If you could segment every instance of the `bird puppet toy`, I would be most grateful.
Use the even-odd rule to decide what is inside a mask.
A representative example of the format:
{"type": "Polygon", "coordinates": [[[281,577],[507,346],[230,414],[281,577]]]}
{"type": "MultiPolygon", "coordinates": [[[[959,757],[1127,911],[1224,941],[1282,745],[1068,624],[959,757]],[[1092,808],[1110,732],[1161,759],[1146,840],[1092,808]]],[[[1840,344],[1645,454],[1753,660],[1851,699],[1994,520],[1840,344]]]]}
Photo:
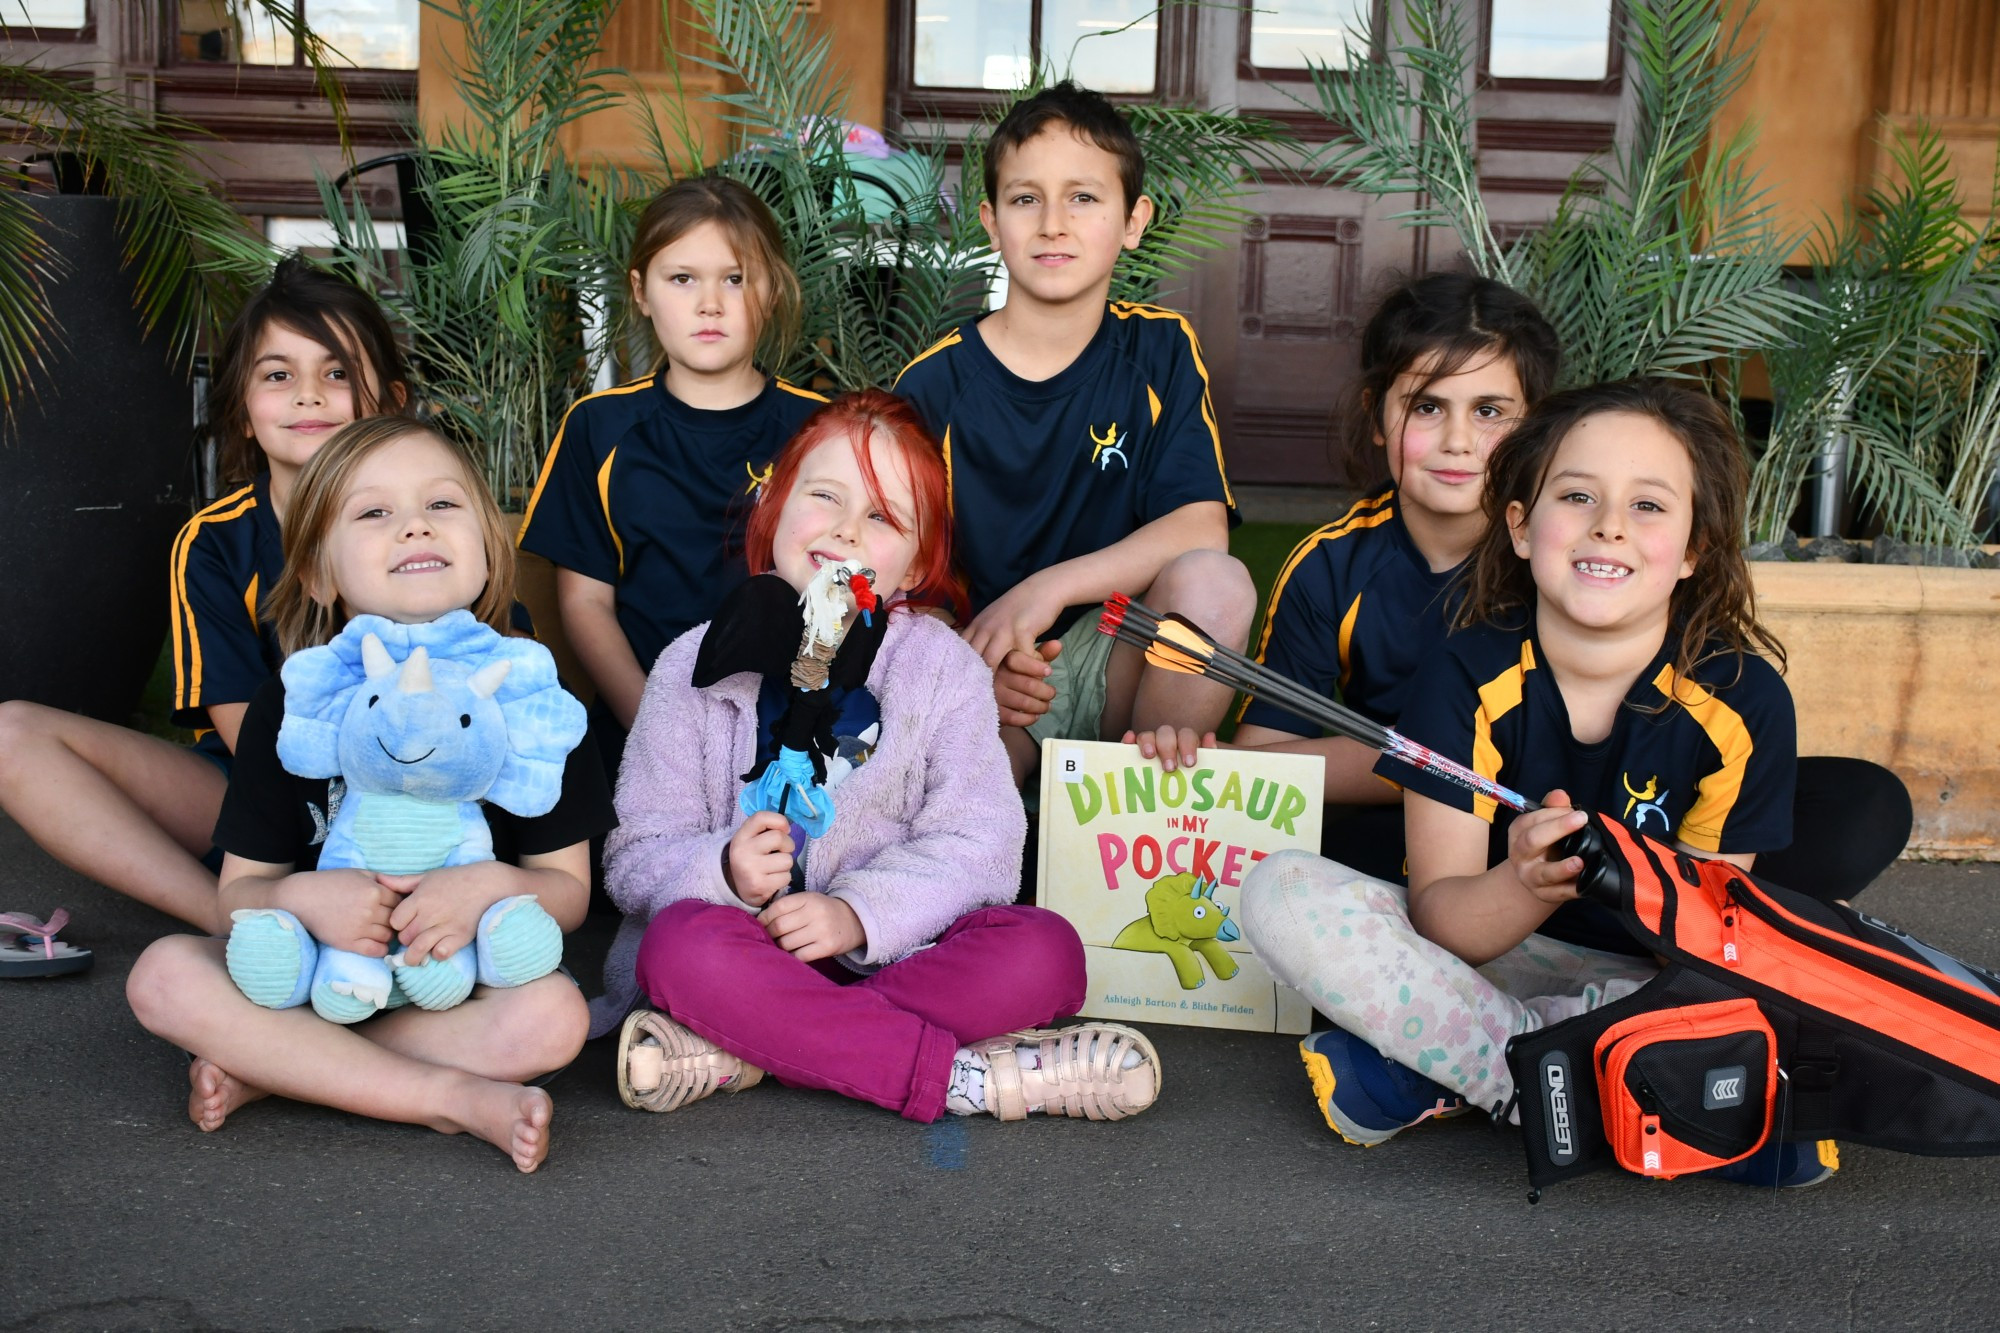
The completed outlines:
{"type": "Polygon", "coordinates": [[[839,749],[833,730],[843,692],[863,688],[886,627],[887,615],[878,620],[879,600],[870,583],[875,572],[849,561],[821,566],[802,594],[774,573],[752,577],[731,594],[713,620],[699,648],[691,683],[701,689],[746,670],[783,683],[785,704],[749,773],[738,803],[745,817],[769,810],[790,819],[807,837],[823,837],[834,817],[833,796],[827,789],[827,758],[839,749]]]}

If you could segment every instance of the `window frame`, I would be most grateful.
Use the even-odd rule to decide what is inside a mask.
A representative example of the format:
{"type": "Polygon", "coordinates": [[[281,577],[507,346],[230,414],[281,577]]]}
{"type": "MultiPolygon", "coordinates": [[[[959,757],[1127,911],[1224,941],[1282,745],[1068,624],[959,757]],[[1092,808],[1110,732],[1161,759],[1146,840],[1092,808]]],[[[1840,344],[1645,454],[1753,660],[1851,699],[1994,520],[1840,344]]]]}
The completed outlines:
{"type": "MultiPolygon", "coordinates": [[[[180,56],[178,0],[158,0],[159,26],[158,68],[162,81],[186,91],[238,91],[253,95],[282,96],[309,94],[316,85],[314,72],[304,59],[303,47],[295,43],[292,63],[283,65],[228,61],[184,61],[180,56]]],[[[419,69],[335,66],[335,72],[346,95],[364,101],[408,99],[414,104],[419,69]]],[[[303,25],[305,0],[291,0],[295,18],[303,25]]]]}
{"type": "MultiPolygon", "coordinates": [[[[916,0],[890,0],[888,31],[888,87],[886,91],[886,119],[903,123],[975,120],[1005,105],[1011,92],[976,88],[918,85],[914,80],[916,0]]],[[[1112,103],[1128,105],[1186,101],[1192,97],[1195,77],[1194,52],[1199,7],[1175,4],[1160,9],[1155,49],[1155,87],[1148,93],[1105,93],[1112,103]]],[[[1031,59],[1041,59],[1041,28],[1044,0],[1030,0],[1031,59]]]]}
{"type": "Polygon", "coordinates": [[[98,35],[98,9],[100,0],[84,0],[85,15],[83,24],[77,28],[43,28],[27,25],[0,24],[0,43],[29,45],[37,43],[62,44],[88,44],[96,42],[98,35]]]}
{"type": "MultiPolygon", "coordinates": [[[[207,132],[229,141],[307,146],[339,145],[343,137],[310,66],[180,61],[177,0],[157,0],[153,81],[168,110],[207,132]],[[243,98],[260,105],[242,106],[243,98]]],[[[349,133],[367,144],[402,144],[405,135],[380,133],[381,126],[366,122],[386,121],[385,113],[417,103],[419,70],[333,68],[333,72],[352,113],[367,108],[372,114],[353,119],[349,133]]],[[[296,201],[285,193],[287,204],[311,205],[302,188],[296,201]]]]}
{"type": "Polygon", "coordinates": [[[1478,14],[1476,86],[1481,90],[1533,92],[1559,92],[1593,94],[1608,94],[1620,92],[1623,86],[1623,48],[1621,38],[1625,15],[1623,0],[1609,0],[1606,69],[1604,78],[1593,80],[1505,77],[1495,77],[1490,70],[1493,0],[1478,0],[1478,14]]]}
{"type": "MultiPolygon", "coordinates": [[[[1254,14],[1258,6],[1257,0],[1240,0],[1237,33],[1236,71],[1239,80],[1279,83],[1308,83],[1313,77],[1310,67],[1290,67],[1260,66],[1253,63],[1251,56],[1254,14]]],[[[1371,61],[1380,61],[1385,55],[1385,21],[1387,16],[1388,0],[1371,0],[1370,29],[1374,39],[1367,57],[1371,61]]]]}

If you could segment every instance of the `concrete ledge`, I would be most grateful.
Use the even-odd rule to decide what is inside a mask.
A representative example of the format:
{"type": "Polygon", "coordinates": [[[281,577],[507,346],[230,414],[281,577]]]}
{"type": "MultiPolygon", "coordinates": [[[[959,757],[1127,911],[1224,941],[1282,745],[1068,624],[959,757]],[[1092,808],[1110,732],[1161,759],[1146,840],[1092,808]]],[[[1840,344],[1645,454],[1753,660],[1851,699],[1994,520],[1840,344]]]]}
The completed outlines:
{"type": "Polygon", "coordinates": [[[1847,754],[1881,763],[1897,772],[1910,789],[1917,818],[1908,855],[2000,861],[2000,572],[1922,567],[1753,563],[1759,614],[1788,650],[1787,678],[1797,705],[1800,754],[1847,754]]]}

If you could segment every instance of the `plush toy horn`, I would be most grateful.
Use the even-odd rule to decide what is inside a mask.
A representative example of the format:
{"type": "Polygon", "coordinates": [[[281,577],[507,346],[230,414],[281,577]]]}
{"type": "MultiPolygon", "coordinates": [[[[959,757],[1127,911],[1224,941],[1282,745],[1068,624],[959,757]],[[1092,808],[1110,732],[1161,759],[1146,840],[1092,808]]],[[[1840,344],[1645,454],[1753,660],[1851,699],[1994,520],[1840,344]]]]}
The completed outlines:
{"type": "Polygon", "coordinates": [[[508,674],[512,665],[512,661],[503,659],[489,664],[475,672],[468,680],[468,687],[475,696],[489,698],[493,696],[508,674]]]}
{"type": "Polygon", "coordinates": [[[407,693],[424,693],[433,690],[433,681],[426,648],[420,646],[414,649],[404,664],[398,682],[399,691],[407,693]]]}
{"type": "Polygon", "coordinates": [[[371,632],[364,636],[362,643],[362,653],[365,677],[372,681],[392,674],[396,668],[396,664],[378,637],[371,632]]]}

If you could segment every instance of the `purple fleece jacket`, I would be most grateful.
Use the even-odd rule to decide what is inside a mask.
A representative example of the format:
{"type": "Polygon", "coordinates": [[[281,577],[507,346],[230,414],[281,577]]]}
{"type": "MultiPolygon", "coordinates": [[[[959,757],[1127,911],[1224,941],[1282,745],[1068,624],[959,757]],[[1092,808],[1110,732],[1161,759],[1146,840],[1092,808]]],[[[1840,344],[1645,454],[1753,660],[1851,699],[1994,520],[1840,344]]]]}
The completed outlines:
{"type": "MultiPolygon", "coordinates": [[[[990,673],[978,654],[931,615],[894,611],[867,682],[881,709],[878,748],[836,788],[834,825],[806,848],[806,888],[839,896],[853,908],[867,935],[858,962],[869,969],[898,961],[933,940],[967,911],[1014,902],[1019,888],[1025,817],[1000,736],[990,673]]],[[[742,672],[701,690],[690,678],[706,624],[684,634],[664,651],[650,675],[624,754],[615,800],[620,823],[605,847],[606,889],[626,917],[605,964],[606,995],[592,1005],[592,1036],[616,1026],[638,998],[634,966],[639,941],[652,917],[674,902],[690,898],[751,910],[723,881],[721,853],[743,819],[736,802],[755,755],[760,676],[742,672]]]]}

